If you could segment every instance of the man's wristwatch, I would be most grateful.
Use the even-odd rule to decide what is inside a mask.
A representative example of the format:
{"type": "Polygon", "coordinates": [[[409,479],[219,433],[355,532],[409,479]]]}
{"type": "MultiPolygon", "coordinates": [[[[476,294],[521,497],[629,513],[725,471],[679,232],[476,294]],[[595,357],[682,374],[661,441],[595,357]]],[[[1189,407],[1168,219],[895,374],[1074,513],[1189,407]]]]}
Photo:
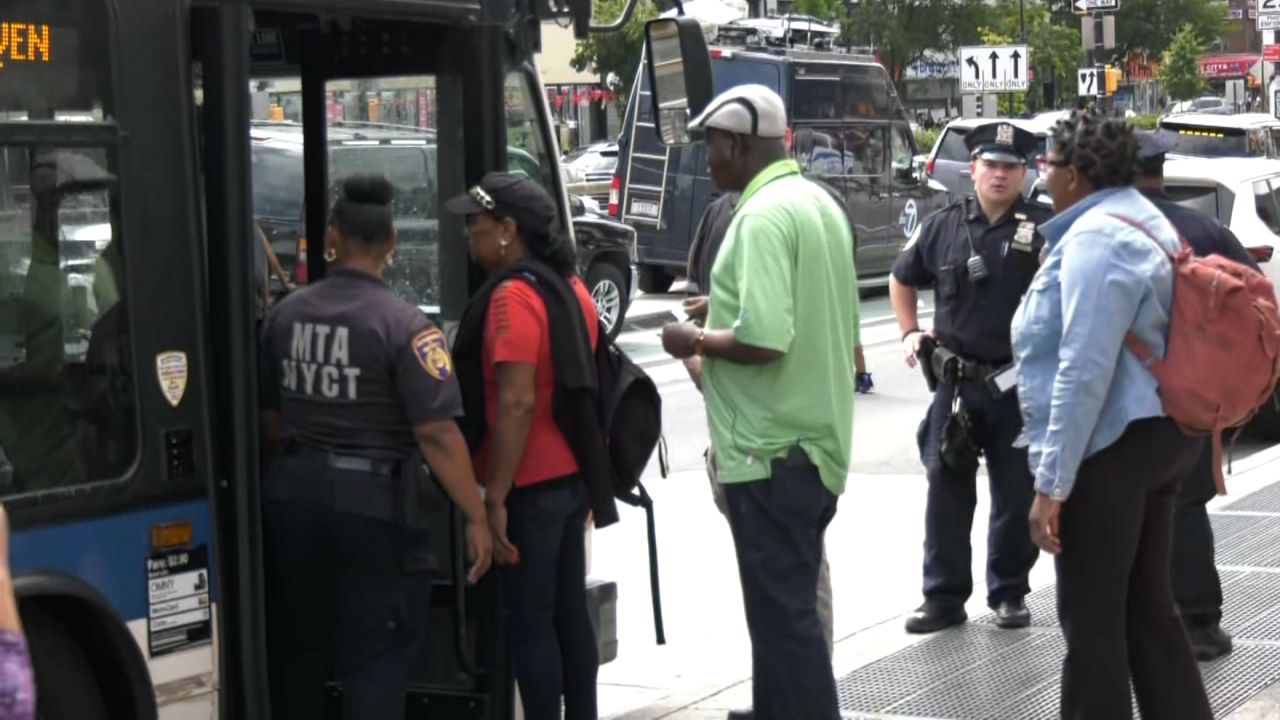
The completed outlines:
{"type": "Polygon", "coordinates": [[[694,344],[694,356],[702,356],[704,351],[704,341],[706,333],[705,328],[700,328],[694,344]]]}

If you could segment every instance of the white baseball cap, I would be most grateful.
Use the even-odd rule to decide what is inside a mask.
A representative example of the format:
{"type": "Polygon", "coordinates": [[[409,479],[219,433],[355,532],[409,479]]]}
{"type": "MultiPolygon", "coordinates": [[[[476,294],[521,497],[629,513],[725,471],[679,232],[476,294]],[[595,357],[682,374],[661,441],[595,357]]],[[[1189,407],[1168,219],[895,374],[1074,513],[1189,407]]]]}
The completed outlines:
{"type": "Polygon", "coordinates": [[[690,123],[690,130],[703,130],[713,128],[733,133],[764,138],[784,138],[787,128],[787,120],[785,107],[781,98],[774,90],[759,84],[747,84],[733,87],[714,98],[703,112],[690,123]]]}

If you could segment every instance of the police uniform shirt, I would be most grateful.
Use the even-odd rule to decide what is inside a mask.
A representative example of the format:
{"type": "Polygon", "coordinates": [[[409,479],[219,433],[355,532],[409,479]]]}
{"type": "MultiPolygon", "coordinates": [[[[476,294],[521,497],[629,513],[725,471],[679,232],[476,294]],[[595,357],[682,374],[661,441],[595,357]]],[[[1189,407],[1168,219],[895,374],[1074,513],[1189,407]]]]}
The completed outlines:
{"type": "Polygon", "coordinates": [[[1010,325],[1014,314],[1039,265],[1039,256],[1044,240],[1038,229],[1053,213],[1021,197],[995,224],[989,224],[976,199],[971,197],[947,206],[925,219],[894,265],[892,273],[900,283],[917,288],[933,286],[935,290],[935,312],[933,326],[940,342],[947,348],[968,359],[989,364],[1003,364],[1012,358],[1010,325]],[[972,237],[973,250],[982,258],[988,273],[986,279],[975,283],[969,275],[970,244],[966,230],[972,237]]]}
{"type": "Polygon", "coordinates": [[[269,315],[263,330],[263,407],[281,410],[284,437],[330,448],[402,449],[413,444],[412,426],[462,415],[461,396],[445,336],[418,308],[396,297],[383,281],[357,270],[334,268],[324,280],[290,294],[269,315]]]}

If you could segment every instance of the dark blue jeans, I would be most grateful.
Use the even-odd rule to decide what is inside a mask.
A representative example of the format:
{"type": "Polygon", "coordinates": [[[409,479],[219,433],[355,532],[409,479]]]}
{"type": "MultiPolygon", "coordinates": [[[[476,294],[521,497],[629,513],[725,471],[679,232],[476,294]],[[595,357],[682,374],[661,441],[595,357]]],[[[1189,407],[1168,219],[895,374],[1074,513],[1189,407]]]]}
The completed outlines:
{"type": "Polygon", "coordinates": [[[840,717],[831,661],[817,607],[817,580],[823,556],[824,532],[836,512],[837,498],[822,483],[818,468],[796,447],[786,459],[773,461],[770,480],[724,484],[725,496],[735,545],[752,648],[754,714],[759,720],[835,720],[840,717]]]}
{"type": "Polygon", "coordinates": [[[527,720],[560,720],[562,696],[565,720],[597,720],[596,680],[599,656],[587,606],[585,542],[588,495],[584,481],[575,476],[515,490],[508,499],[508,537],[520,552],[519,564],[502,569],[506,624],[511,658],[527,720]]]}

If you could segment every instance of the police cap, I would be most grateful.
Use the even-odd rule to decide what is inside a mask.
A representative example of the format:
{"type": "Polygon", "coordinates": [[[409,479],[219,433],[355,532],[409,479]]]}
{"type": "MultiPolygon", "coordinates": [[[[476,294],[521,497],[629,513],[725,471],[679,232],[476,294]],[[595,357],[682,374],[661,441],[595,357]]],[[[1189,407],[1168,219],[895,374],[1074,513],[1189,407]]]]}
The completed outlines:
{"type": "Polygon", "coordinates": [[[480,183],[461,195],[454,197],[445,204],[445,210],[451,214],[468,216],[486,212],[499,216],[513,219],[522,231],[548,234],[557,222],[558,214],[556,204],[542,186],[521,174],[502,172],[490,172],[481,179],[480,183]]]}
{"type": "Polygon", "coordinates": [[[1176,139],[1173,133],[1166,130],[1161,129],[1152,131],[1140,131],[1136,133],[1138,142],[1138,151],[1136,157],[1136,162],[1139,172],[1143,174],[1159,174],[1162,170],[1166,154],[1174,149],[1176,145],[1176,139]]]}
{"type": "Polygon", "coordinates": [[[965,137],[965,143],[971,154],[971,159],[976,160],[980,159],[1004,163],[1026,164],[1028,158],[1035,153],[1037,142],[1034,134],[1009,122],[992,122],[983,124],[971,130],[965,137]]]}

